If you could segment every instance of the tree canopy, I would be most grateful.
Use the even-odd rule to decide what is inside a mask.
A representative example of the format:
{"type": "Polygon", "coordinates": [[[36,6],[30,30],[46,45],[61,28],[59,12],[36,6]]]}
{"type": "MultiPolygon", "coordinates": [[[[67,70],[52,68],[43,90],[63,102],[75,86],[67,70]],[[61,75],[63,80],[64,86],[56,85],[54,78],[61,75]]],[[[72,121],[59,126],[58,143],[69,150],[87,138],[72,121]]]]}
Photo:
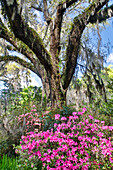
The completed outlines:
{"type": "Polygon", "coordinates": [[[86,27],[89,23],[93,24],[97,22],[99,23],[105,21],[109,18],[113,16],[113,4],[109,6],[110,0],[59,0],[61,1],[53,0],[32,0],[28,1],[20,0],[0,0],[2,12],[0,20],[0,38],[5,39],[5,47],[10,51],[14,51],[18,52],[18,55],[11,55],[11,53],[0,56],[0,62],[5,61],[14,61],[20,64],[29,69],[35,73],[41,78],[42,82],[44,88],[48,98],[50,98],[52,107],[59,107],[66,102],[66,93],[73,76],[77,63],[81,41],[81,37],[86,27]]]}

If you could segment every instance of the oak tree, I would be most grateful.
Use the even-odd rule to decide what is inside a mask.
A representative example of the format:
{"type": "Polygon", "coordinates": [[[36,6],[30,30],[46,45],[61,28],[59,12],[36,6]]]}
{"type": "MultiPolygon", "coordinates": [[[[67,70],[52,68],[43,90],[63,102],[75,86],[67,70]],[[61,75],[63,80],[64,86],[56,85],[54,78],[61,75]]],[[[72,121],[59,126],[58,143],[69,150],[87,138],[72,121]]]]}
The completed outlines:
{"type": "Polygon", "coordinates": [[[0,61],[14,61],[33,71],[35,73],[40,77],[46,93],[50,98],[52,107],[60,107],[66,103],[66,93],[76,68],[79,51],[81,37],[83,32],[88,24],[91,23],[101,22],[113,16],[113,5],[109,6],[108,7],[110,0],[58,0],[60,1],[52,0],[25,0],[0,0],[1,4],[2,14],[0,21],[0,38],[5,39],[8,43],[7,48],[13,51],[17,51],[23,55],[19,56],[9,55],[0,56],[0,61]],[[68,17],[73,18],[72,22],[68,22],[68,17]],[[41,16],[42,20],[39,19],[39,15],[41,16]],[[63,43],[64,36],[66,41],[63,43]],[[35,20],[32,20],[34,16],[35,20]],[[6,20],[7,24],[4,24],[6,20]],[[35,21],[34,26],[32,25],[35,21]],[[40,29],[43,28],[43,30],[40,29]]]}

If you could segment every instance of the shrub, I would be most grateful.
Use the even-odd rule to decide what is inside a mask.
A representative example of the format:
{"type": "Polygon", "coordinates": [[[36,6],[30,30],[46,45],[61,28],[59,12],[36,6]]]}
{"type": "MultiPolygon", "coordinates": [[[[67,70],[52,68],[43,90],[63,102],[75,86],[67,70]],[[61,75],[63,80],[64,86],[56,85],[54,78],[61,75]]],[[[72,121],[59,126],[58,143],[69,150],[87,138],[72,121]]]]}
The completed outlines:
{"type": "Polygon", "coordinates": [[[19,126],[23,127],[25,131],[30,132],[28,131],[33,131],[37,129],[37,130],[41,130],[41,126],[43,122],[43,121],[40,120],[40,116],[37,112],[36,114],[36,110],[35,105],[33,105],[31,111],[31,112],[17,116],[17,121],[18,119],[19,126]]]}
{"type": "Polygon", "coordinates": [[[71,116],[67,117],[62,117],[58,114],[55,115],[55,121],[61,121],[61,123],[54,123],[54,128],[50,130],[45,131],[38,133],[32,131],[21,137],[20,146],[17,147],[16,151],[18,154],[19,152],[24,164],[25,161],[31,162],[31,167],[35,169],[39,169],[39,164],[41,169],[47,168],[48,169],[63,169],[67,170],[72,169],[72,170],[77,169],[87,170],[88,169],[100,169],[98,168],[106,169],[110,169],[113,165],[113,149],[112,145],[113,143],[111,135],[112,134],[113,126],[105,126],[105,122],[94,119],[93,115],[88,115],[88,117],[84,118],[83,113],[87,110],[84,108],[82,112],[73,112],[71,116]]]}

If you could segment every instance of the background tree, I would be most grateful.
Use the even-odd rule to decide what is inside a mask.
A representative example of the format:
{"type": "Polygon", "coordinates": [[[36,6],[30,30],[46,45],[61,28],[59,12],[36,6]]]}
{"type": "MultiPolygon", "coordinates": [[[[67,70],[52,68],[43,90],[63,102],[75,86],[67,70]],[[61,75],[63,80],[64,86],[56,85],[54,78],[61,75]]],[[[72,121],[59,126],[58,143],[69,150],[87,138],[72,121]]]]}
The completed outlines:
{"type": "Polygon", "coordinates": [[[1,17],[0,26],[0,37],[11,43],[10,46],[14,48],[22,54],[22,57],[18,56],[6,55],[0,57],[0,61],[15,61],[19,63],[33,71],[40,77],[43,84],[43,78],[47,79],[46,83],[48,84],[50,94],[51,104],[52,107],[59,107],[66,102],[66,93],[74,73],[77,65],[77,61],[79,54],[79,50],[81,37],[84,30],[89,23],[102,22],[108,18],[113,16],[113,5],[108,7],[109,0],[105,0],[81,1],[77,0],[57,1],[47,1],[45,0],[36,2],[34,1],[25,1],[7,0],[1,0],[2,12],[3,15],[7,24],[5,24],[1,17]],[[69,27],[66,33],[68,32],[67,37],[67,41],[64,48],[62,45],[62,37],[66,36],[63,28],[66,23],[64,20],[67,15],[69,18],[70,14],[74,18],[69,27]],[[45,35],[39,33],[39,28],[45,29],[45,35]],[[40,13],[41,18],[43,18],[43,22],[39,18],[34,10],[38,11],[38,15],[40,13]],[[61,64],[62,56],[64,60],[61,64]],[[39,27],[41,23],[43,27],[39,27]],[[35,21],[34,25],[31,24],[35,21]],[[23,57],[26,56],[27,60],[23,57]],[[76,8],[77,12],[75,13],[76,8]],[[44,77],[41,76],[44,75],[44,77]]]}

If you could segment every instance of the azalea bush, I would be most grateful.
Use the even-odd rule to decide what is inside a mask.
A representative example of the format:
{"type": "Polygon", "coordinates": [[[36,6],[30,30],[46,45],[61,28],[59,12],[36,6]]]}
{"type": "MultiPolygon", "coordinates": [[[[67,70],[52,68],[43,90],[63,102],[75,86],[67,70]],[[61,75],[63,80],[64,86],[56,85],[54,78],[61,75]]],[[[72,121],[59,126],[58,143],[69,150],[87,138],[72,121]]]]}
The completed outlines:
{"type": "Polygon", "coordinates": [[[84,107],[82,112],[73,112],[68,118],[64,116],[63,117],[59,114],[56,114],[55,117],[56,123],[54,123],[54,127],[50,130],[37,132],[32,131],[26,133],[26,135],[21,137],[20,146],[17,146],[16,153],[19,153],[22,161],[20,165],[26,165],[30,164],[31,168],[36,169],[41,169],[62,170],[60,169],[66,170],[83,169],[81,170],[96,169],[111,169],[113,165],[113,140],[112,136],[113,126],[105,126],[105,121],[100,121],[96,119],[91,115],[86,115],[85,113],[86,109],[84,107]]]}
{"type": "Polygon", "coordinates": [[[67,108],[67,106],[63,106],[63,108],[61,109],[54,109],[56,110],[47,111],[43,113],[42,114],[40,119],[44,121],[42,128],[43,131],[50,130],[53,128],[54,128],[54,123],[56,123],[57,121],[58,124],[62,122],[59,118],[59,120],[55,120],[55,115],[58,114],[62,117],[66,117],[68,121],[69,116],[73,114],[71,113],[77,110],[73,108],[68,106],[67,108]]]}
{"type": "Polygon", "coordinates": [[[49,129],[54,128],[54,123],[56,123],[56,122],[57,121],[57,123],[62,123],[61,122],[61,120],[59,120],[55,120],[55,114],[59,114],[58,113],[62,116],[60,117],[64,116],[68,118],[70,118],[68,117],[73,114],[71,113],[76,109],[74,109],[64,106],[63,109],[59,110],[61,109],[57,109],[50,111],[41,111],[37,110],[36,106],[34,105],[33,104],[31,111],[21,115],[17,116],[16,116],[19,126],[24,127],[24,130],[25,128],[27,132],[34,131],[45,131],[49,129]]]}
{"type": "Polygon", "coordinates": [[[24,114],[17,116],[17,119],[20,126],[23,127],[26,132],[37,130],[41,129],[41,125],[43,124],[43,121],[40,120],[40,116],[36,111],[36,107],[37,106],[33,105],[31,111],[25,114],[24,114]]]}

